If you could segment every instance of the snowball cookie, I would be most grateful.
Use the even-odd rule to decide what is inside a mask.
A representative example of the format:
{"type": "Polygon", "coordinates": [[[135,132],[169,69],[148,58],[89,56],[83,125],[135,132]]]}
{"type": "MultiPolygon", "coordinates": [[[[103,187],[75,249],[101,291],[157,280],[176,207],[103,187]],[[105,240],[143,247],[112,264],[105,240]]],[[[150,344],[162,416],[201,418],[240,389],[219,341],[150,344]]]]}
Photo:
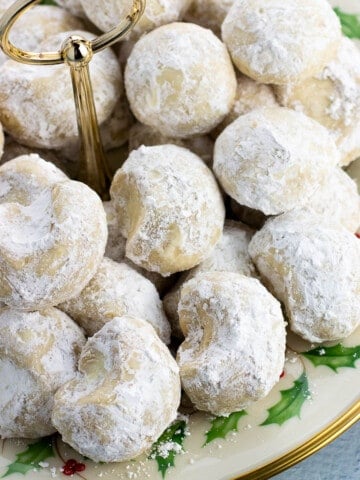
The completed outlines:
{"type": "Polygon", "coordinates": [[[221,26],[227,14],[235,0],[192,0],[191,4],[185,15],[184,19],[188,22],[191,22],[213,30],[216,35],[220,36],[221,30],[221,26]]]}
{"type": "Polygon", "coordinates": [[[122,91],[120,98],[115,106],[113,111],[108,119],[100,125],[100,132],[104,150],[107,151],[123,146],[129,139],[130,128],[134,122],[134,119],[130,110],[126,96],[124,91],[122,91]]]}
{"type": "Polygon", "coordinates": [[[106,216],[100,199],[90,188],[81,183],[68,180],[66,176],[52,164],[48,164],[36,156],[24,156],[11,161],[0,167],[0,264],[0,301],[22,310],[37,310],[56,305],[78,295],[95,274],[104,254],[107,236],[106,216]]]}
{"type": "Polygon", "coordinates": [[[299,83],[278,87],[276,91],[281,104],[294,109],[300,110],[329,129],[334,137],[341,154],[341,164],[346,165],[360,156],[360,138],[358,134],[360,130],[360,52],[357,46],[350,39],[343,37],[336,57],[318,74],[299,83]]]}
{"type": "Polygon", "coordinates": [[[173,335],[179,338],[184,337],[179,325],[178,306],[180,299],[180,292],[184,283],[192,278],[196,277],[204,272],[213,271],[226,271],[238,273],[247,276],[256,276],[255,267],[248,252],[248,247],[252,237],[255,232],[253,230],[239,222],[226,220],[222,237],[216,246],[211,255],[196,267],[189,271],[184,273],[172,290],[166,294],[163,300],[165,311],[170,321],[173,335]]]}
{"type": "Polygon", "coordinates": [[[58,151],[43,149],[30,148],[20,144],[10,137],[8,136],[5,143],[3,154],[0,161],[0,165],[1,165],[20,156],[37,154],[42,159],[53,164],[71,178],[76,176],[78,169],[78,162],[70,160],[63,155],[58,151]]]}
{"type": "Polygon", "coordinates": [[[63,386],[56,394],[52,420],[55,427],[61,433],[63,440],[82,454],[98,462],[115,462],[131,460],[150,448],[163,432],[176,417],[180,399],[180,382],[178,368],[168,349],[160,340],[151,326],[143,320],[128,316],[124,316],[111,320],[93,337],[89,339],[79,359],[79,376],[63,386]]]}
{"type": "Polygon", "coordinates": [[[131,109],[139,121],[152,127],[170,137],[179,138],[208,133],[229,113],[235,99],[236,77],[228,52],[224,44],[210,31],[193,24],[173,23],[159,28],[142,37],[135,45],[128,59],[125,74],[125,85],[131,109]]]}
{"type": "Polygon", "coordinates": [[[357,231],[360,225],[360,200],[357,185],[341,168],[337,167],[331,175],[326,183],[317,190],[302,209],[302,211],[323,216],[339,223],[353,233],[357,231]]]}
{"type": "Polygon", "coordinates": [[[208,166],[212,165],[214,146],[213,140],[207,135],[203,135],[192,137],[186,139],[172,138],[146,125],[140,123],[136,123],[131,128],[129,134],[129,152],[138,148],[142,145],[149,146],[172,144],[187,148],[200,157],[208,166]]]}
{"type": "Polygon", "coordinates": [[[46,436],[56,432],[51,423],[51,417],[54,395],[58,388],[73,378],[76,373],[76,367],[79,353],[85,342],[85,338],[80,328],[65,314],[55,308],[51,308],[38,312],[22,312],[9,308],[1,308],[0,313],[0,379],[2,387],[0,394],[0,438],[36,438],[46,436]]]}
{"type": "Polygon", "coordinates": [[[162,295],[172,287],[175,282],[173,276],[169,277],[164,277],[158,273],[154,272],[150,272],[136,265],[126,257],[126,238],[121,235],[118,216],[112,202],[102,202],[106,212],[108,227],[108,240],[105,252],[105,256],[119,263],[126,263],[133,269],[152,282],[155,286],[160,295],[162,295]]]}
{"type": "MultiPolygon", "coordinates": [[[[9,60],[0,68],[0,119],[6,132],[15,138],[19,142],[30,147],[52,149],[61,149],[64,144],[75,141],[78,136],[78,131],[72,87],[69,75],[69,68],[65,65],[49,66],[42,68],[31,65],[25,65],[9,60]]],[[[100,124],[109,117],[115,106],[121,91],[121,72],[116,56],[110,48],[96,55],[90,63],[90,71],[98,119],[100,124]]],[[[46,50],[59,49],[64,39],[71,34],[67,32],[47,38],[43,45],[46,50]]],[[[94,34],[78,30],[77,34],[81,34],[87,38],[92,38],[94,34]]]]}
{"type": "Polygon", "coordinates": [[[28,206],[35,202],[40,195],[55,184],[68,180],[67,176],[53,164],[44,160],[38,154],[30,154],[28,155],[22,155],[7,162],[0,167],[0,204],[9,203],[18,203],[25,206],[28,206]]]}
{"type": "Polygon", "coordinates": [[[339,153],[328,131],[318,123],[299,112],[279,107],[256,110],[240,117],[225,129],[216,141],[214,157],[214,171],[226,193],[240,204],[262,212],[266,215],[276,215],[290,210],[305,203],[320,185],[325,182],[339,160],[339,153]]]}
{"type": "MultiPolygon", "coordinates": [[[[176,21],[181,20],[189,4],[190,0],[147,0],[145,10],[143,15],[132,30],[130,36],[136,38],[143,34],[152,30],[157,27],[176,21]]],[[[119,2],[118,0],[98,0],[90,2],[87,0],[80,0],[88,18],[102,31],[107,31],[116,26],[120,21],[125,19],[132,10],[133,0],[128,0],[119,2]]]]}
{"type": "Polygon", "coordinates": [[[148,270],[160,273],[164,276],[189,269],[197,265],[209,255],[221,236],[225,214],[223,199],[214,177],[201,159],[186,149],[173,145],[161,145],[163,146],[147,147],[143,146],[132,152],[122,168],[116,173],[110,191],[112,200],[118,215],[120,231],[127,238],[126,256],[136,264],[148,270]]]}
{"type": "Polygon", "coordinates": [[[267,395],[278,381],[284,366],[285,356],[285,324],[279,302],[256,280],[235,273],[223,272],[208,272],[198,276],[185,284],[182,290],[179,308],[180,324],[186,339],[179,348],[177,358],[183,388],[196,407],[217,416],[227,416],[234,412],[239,411],[267,395]]]}
{"type": "Polygon", "coordinates": [[[96,274],[78,296],[60,305],[59,308],[65,312],[83,328],[88,336],[92,336],[97,332],[109,321],[116,317],[127,315],[134,316],[147,321],[152,325],[159,336],[166,344],[170,343],[170,326],[163,310],[162,302],[154,285],[126,264],[117,263],[107,258],[104,258],[96,274]]]}
{"type": "Polygon", "coordinates": [[[222,37],[229,49],[234,63],[242,73],[262,83],[284,84],[305,79],[319,72],[334,56],[341,38],[341,30],[340,21],[326,0],[256,0],[237,0],[229,11],[222,25],[222,37]]]}
{"type": "Polygon", "coordinates": [[[291,329],[306,340],[314,342],[336,341],[350,335],[360,323],[359,311],[360,305],[360,243],[356,236],[339,225],[319,216],[310,216],[301,212],[290,212],[267,222],[263,229],[254,236],[250,244],[249,251],[263,279],[271,288],[275,295],[285,306],[291,329]]]}
{"type": "Polygon", "coordinates": [[[68,10],[75,15],[79,16],[80,17],[84,17],[85,13],[80,1],[81,0],[56,0],[56,3],[60,6],[68,10]]]}
{"type": "Polygon", "coordinates": [[[219,126],[215,128],[211,135],[216,139],[217,137],[226,127],[240,116],[258,108],[269,107],[274,107],[278,105],[272,86],[259,83],[243,75],[239,74],[237,78],[237,86],[235,102],[230,112],[219,126]]]}

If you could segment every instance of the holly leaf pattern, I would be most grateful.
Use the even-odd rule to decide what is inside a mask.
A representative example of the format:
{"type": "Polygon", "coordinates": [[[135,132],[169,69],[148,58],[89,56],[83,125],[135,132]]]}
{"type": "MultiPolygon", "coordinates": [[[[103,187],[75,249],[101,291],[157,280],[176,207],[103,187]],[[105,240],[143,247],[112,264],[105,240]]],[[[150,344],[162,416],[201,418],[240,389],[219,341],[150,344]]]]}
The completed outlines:
{"type": "Polygon", "coordinates": [[[162,476],[164,479],[168,469],[175,466],[175,458],[177,454],[182,452],[184,440],[186,435],[186,421],[177,421],[167,429],[165,431],[154,445],[149,457],[151,459],[155,459],[158,465],[158,470],[162,476]]]}
{"type": "Polygon", "coordinates": [[[336,372],[343,367],[356,368],[356,362],[360,357],[360,346],[352,347],[345,347],[340,344],[332,347],[320,347],[302,354],[306,358],[312,362],[315,367],[322,365],[326,366],[336,372]]]}
{"type": "Polygon", "coordinates": [[[51,5],[55,6],[57,5],[55,1],[53,0],[43,0],[39,3],[42,5],[51,5]]]}
{"type": "Polygon", "coordinates": [[[228,434],[233,431],[238,431],[238,422],[243,416],[247,415],[246,411],[242,410],[244,411],[235,412],[227,417],[217,417],[211,421],[211,428],[206,433],[206,441],[203,446],[207,445],[216,439],[225,439],[228,434]]]}
{"type": "Polygon", "coordinates": [[[273,424],[283,425],[288,420],[296,416],[300,418],[301,409],[305,401],[310,398],[310,394],[307,375],[306,375],[305,371],[294,383],[293,387],[289,389],[280,391],[281,397],[280,401],[268,410],[268,417],[261,425],[263,426],[273,424]]]}
{"type": "Polygon", "coordinates": [[[16,455],[16,460],[11,464],[7,467],[7,471],[5,473],[1,478],[4,478],[13,474],[18,473],[24,475],[31,470],[38,470],[43,468],[38,464],[49,458],[54,456],[53,446],[51,437],[47,437],[39,440],[39,441],[28,446],[26,450],[16,455]]]}
{"type": "Polygon", "coordinates": [[[333,9],[338,16],[340,20],[342,27],[343,34],[348,37],[354,39],[360,39],[360,16],[355,14],[349,14],[344,12],[339,8],[337,7],[333,9]]]}

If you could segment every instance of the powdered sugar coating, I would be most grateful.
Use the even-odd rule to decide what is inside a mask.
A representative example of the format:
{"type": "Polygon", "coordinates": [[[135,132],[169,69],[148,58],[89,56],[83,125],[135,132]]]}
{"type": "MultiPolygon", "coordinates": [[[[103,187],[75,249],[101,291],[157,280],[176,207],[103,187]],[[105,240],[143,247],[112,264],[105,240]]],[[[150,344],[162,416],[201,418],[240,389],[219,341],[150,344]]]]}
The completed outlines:
{"type": "Polygon", "coordinates": [[[85,343],[85,338],[79,327],[66,315],[55,308],[51,308],[38,312],[21,312],[8,308],[1,308],[0,313],[0,326],[2,334],[0,340],[0,379],[2,387],[0,394],[0,432],[1,438],[36,438],[53,434],[55,430],[51,423],[51,414],[54,395],[58,388],[75,376],[78,357],[81,349],[85,343]]]}
{"type": "Polygon", "coordinates": [[[138,148],[142,145],[151,146],[171,144],[186,148],[200,157],[208,166],[212,166],[213,157],[214,143],[210,136],[204,135],[192,137],[186,139],[172,138],[146,125],[140,123],[136,123],[131,128],[129,134],[129,152],[138,148]]]}
{"type": "Polygon", "coordinates": [[[227,14],[235,0],[192,0],[189,9],[187,10],[184,18],[187,22],[191,22],[213,30],[216,35],[220,36],[221,32],[221,26],[227,14]]]}
{"type": "Polygon", "coordinates": [[[0,167],[0,227],[2,234],[0,238],[0,301],[17,308],[25,310],[37,310],[56,305],[77,295],[90,280],[95,273],[103,257],[107,238],[106,216],[99,198],[90,188],[81,183],[68,180],[66,176],[53,165],[41,160],[38,156],[29,155],[13,160],[0,167]]]}
{"type": "Polygon", "coordinates": [[[117,211],[121,233],[127,238],[126,255],[135,263],[148,270],[157,272],[165,276],[194,267],[209,255],[221,236],[225,214],[223,199],[212,173],[198,157],[186,149],[171,144],[152,147],[142,147],[132,152],[123,166],[115,175],[110,192],[113,203],[117,211]]]}
{"type": "Polygon", "coordinates": [[[130,259],[126,258],[126,238],[121,234],[118,217],[117,213],[112,202],[104,202],[103,205],[106,212],[108,227],[108,240],[105,252],[106,257],[110,258],[116,262],[129,264],[127,265],[137,271],[141,276],[146,278],[152,282],[155,286],[160,295],[169,290],[174,283],[173,277],[164,277],[158,273],[148,271],[133,263],[130,259]]]}
{"type": "Polygon", "coordinates": [[[287,85],[276,89],[277,95],[281,104],[300,111],[313,118],[330,130],[336,142],[341,154],[341,165],[347,165],[360,155],[360,118],[359,114],[360,106],[360,53],[358,47],[350,39],[343,37],[336,56],[323,70],[316,75],[299,83],[287,85]]]}
{"type": "Polygon", "coordinates": [[[125,86],[132,111],[139,121],[156,129],[169,137],[180,138],[207,133],[217,125],[229,112],[235,99],[236,81],[235,73],[228,53],[224,44],[210,31],[193,24],[174,23],[160,27],[141,38],[135,45],[128,59],[125,74],[125,86]]]}
{"type": "Polygon", "coordinates": [[[7,203],[18,203],[22,205],[27,206],[34,202],[38,197],[42,193],[54,184],[68,180],[68,177],[58,168],[53,164],[44,160],[37,154],[30,154],[28,155],[22,155],[7,162],[0,167],[0,204],[7,203]]]}
{"type": "Polygon", "coordinates": [[[222,25],[222,37],[229,49],[234,62],[241,72],[262,83],[285,84],[291,82],[296,82],[309,77],[317,73],[334,57],[341,38],[340,21],[326,0],[256,0],[237,0],[229,11],[222,25]]]}
{"type": "MultiPolygon", "coordinates": [[[[5,131],[15,137],[17,141],[31,147],[54,149],[61,149],[65,144],[76,140],[78,132],[72,86],[67,65],[49,66],[41,68],[31,65],[22,65],[9,59],[0,70],[0,120],[3,124],[5,131]]],[[[96,55],[90,63],[90,71],[98,119],[100,124],[109,117],[120,95],[121,89],[121,71],[116,57],[112,50],[108,49],[96,55]]],[[[64,39],[70,36],[69,32],[59,34],[48,37],[40,47],[48,50],[59,49],[64,39]]],[[[93,38],[93,33],[78,31],[73,33],[81,34],[86,38],[93,38]]]]}
{"type": "MultiPolygon", "coordinates": [[[[138,38],[143,34],[152,30],[162,25],[181,20],[189,4],[189,0],[147,0],[144,13],[130,33],[130,38],[138,38]]],[[[88,18],[102,31],[107,31],[114,27],[130,13],[132,9],[133,1],[131,0],[122,1],[112,0],[98,0],[90,2],[86,0],[80,0],[88,18]]]]}
{"type": "Polygon", "coordinates": [[[60,305],[59,308],[65,312],[83,328],[88,336],[94,335],[108,322],[114,318],[127,315],[142,319],[150,323],[164,343],[170,344],[170,326],[163,310],[162,302],[154,285],[148,280],[124,263],[117,263],[107,258],[104,258],[96,274],[78,296],[60,305]]]}
{"type": "Polygon", "coordinates": [[[360,243],[356,236],[330,220],[294,211],[268,221],[262,230],[256,234],[250,244],[249,251],[259,271],[278,299],[284,304],[292,330],[310,342],[336,341],[350,335],[360,323],[359,313],[360,303],[360,243]]]}
{"type": "Polygon", "coordinates": [[[235,273],[223,272],[208,272],[198,276],[185,284],[182,290],[179,308],[180,324],[186,339],[179,349],[177,356],[183,388],[198,409],[208,411],[217,416],[227,416],[235,411],[239,411],[267,395],[277,382],[283,369],[285,358],[285,325],[279,302],[256,280],[235,273]]]}
{"type": "Polygon", "coordinates": [[[62,7],[66,8],[67,9],[75,15],[79,16],[80,17],[84,17],[85,13],[80,1],[81,0],[56,0],[56,3],[62,7]]]}
{"type": "Polygon", "coordinates": [[[114,462],[130,460],[149,449],[152,445],[175,418],[180,401],[180,381],[178,368],[168,349],[160,340],[151,326],[143,320],[125,316],[113,320],[105,325],[102,330],[89,340],[80,357],[78,377],[62,387],[56,394],[52,420],[54,425],[62,435],[64,441],[81,453],[95,461],[114,462]]]}
{"type": "Polygon", "coordinates": [[[325,128],[313,120],[299,112],[279,107],[256,110],[240,117],[225,129],[216,141],[214,157],[214,171],[224,190],[240,204],[261,211],[266,215],[276,215],[305,204],[318,187],[327,180],[335,166],[339,161],[339,153],[332,138],[325,128]]]}
{"type": "Polygon", "coordinates": [[[351,178],[351,177],[340,168],[337,167],[331,175],[326,183],[318,189],[308,202],[301,210],[310,214],[317,214],[337,222],[353,233],[357,231],[360,225],[360,198],[357,185],[351,178]]]}
{"type": "Polygon", "coordinates": [[[205,272],[218,271],[224,271],[238,273],[243,275],[252,277],[256,275],[255,267],[248,252],[248,247],[252,237],[255,232],[253,230],[241,223],[228,220],[226,220],[222,236],[211,255],[197,266],[188,272],[184,272],[180,279],[172,290],[166,294],[163,300],[165,311],[171,323],[172,329],[172,334],[180,338],[184,337],[179,325],[178,306],[180,299],[180,292],[182,287],[185,282],[200,275],[205,272]]]}

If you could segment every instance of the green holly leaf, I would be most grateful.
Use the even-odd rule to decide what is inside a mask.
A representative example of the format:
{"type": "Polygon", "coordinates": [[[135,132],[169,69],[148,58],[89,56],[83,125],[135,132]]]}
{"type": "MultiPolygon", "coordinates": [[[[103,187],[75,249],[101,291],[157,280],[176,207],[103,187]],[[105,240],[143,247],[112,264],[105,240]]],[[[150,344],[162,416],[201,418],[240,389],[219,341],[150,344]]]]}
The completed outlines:
{"type": "Polygon", "coordinates": [[[349,14],[344,12],[339,8],[337,7],[333,9],[338,16],[340,20],[342,26],[342,30],[344,35],[350,38],[360,39],[360,16],[355,14],[349,14]]]}
{"type": "Polygon", "coordinates": [[[7,471],[5,473],[1,478],[3,478],[11,475],[17,473],[24,475],[31,470],[40,470],[42,467],[38,464],[49,458],[54,456],[53,446],[51,437],[47,437],[41,439],[37,442],[28,446],[26,450],[16,455],[16,460],[11,464],[7,467],[7,471]]]}
{"type": "Polygon", "coordinates": [[[301,354],[309,360],[316,366],[324,365],[330,368],[336,372],[338,372],[338,369],[343,367],[356,368],[355,362],[360,358],[360,346],[349,348],[340,344],[332,347],[319,347],[315,349],[308,352],[301,354]]]}
{"type": "Polygon", "coordinates": [[[184,440],[186,435],[186,421],[177,421],[167,429],[165,431],[154,445],[149,457],[151,459],[155,459],[158,465],[158,471],[161,473],[164,479],[168,469],[175,466],[175,458],[177,454],[182,452],[184,440]]]}
{"type": "Polygon", "coordinates": [[[207,445],[216,439],[225,439],[228,434],[233,431],[238,431],[238,423],[240,419],[247,414],[243,409],[243,411],[235,412],[227,417],[217,417],[211,421],[211,428],[206,433],[206,441],[203,446],[207,445]]]}
{"type": "Polygon", "coordinates": [[[42,0],[40,3],[40,5],[50,5],[55,6],[57,5],[55,1],[53,0],[42,0]]]}
{"type": "Polygon", "coordinates": [[[293,387],[287,390],[280,391],[281,396],[281,400],[275,405],[268,410],[268,417],[261,425],[265,425],[276,424],[281,425],[290,419],[296,416],[300,417],[301,408],[306,400],[310,397],[310,393],[306,373],[304,372],[294,383],[293,387]]]}

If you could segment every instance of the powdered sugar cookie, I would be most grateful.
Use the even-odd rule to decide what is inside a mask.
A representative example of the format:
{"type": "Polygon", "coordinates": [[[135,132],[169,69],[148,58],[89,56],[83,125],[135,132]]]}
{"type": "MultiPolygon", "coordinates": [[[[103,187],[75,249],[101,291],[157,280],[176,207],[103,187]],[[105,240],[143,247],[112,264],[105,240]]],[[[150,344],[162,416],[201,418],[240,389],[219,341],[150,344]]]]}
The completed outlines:
{"type": "Polygon", "coordinates": [[[225,191],[240,204],[262,212],[266,215],[276,215],[290,210],[305,203],[321,184],[326,181],[339,160],[339,154],[334,142],[326,129],[313,120],[298,112],[279,107],[256,110],[240,117],[225,129],[216,141],[214,157],[214,171],[225,191]]]}
{"type": "MultiPolygon", "coordinates": [[[[143,34],[152,30],[160,26],[181,20],[191,0],[147,0],[144,13],[138,22],[132,30],[130,34],[130,38],[137,38],[143,34]]],[[[107,31],[115,26],[128,15],[132,8],[133,0],[128,0],[120,2],[115,0],[98,0],[90,2],[86,0],[80,0],[88,18],[99,28],[103,31],[107,31]]]]}
{"type": "MultiPolygon", "coordinates": [[[[60,149],[67,143],[76,140],[78,132],[72,88],[67,65],[41,67],[30,65],[25,65],[9,60],[0,68],[0,118],[6,131],[23,144],[31,147],[53,149],[60,149]]],[[[111,114],[120,95],[121,89],[121,71],[115,53],[108,49],[96,55],[90,63],[90,69],[99,124],[105,121],[111,114]]],[[[44,43],[44,48],[57,50],[70,34],[66,32],[47,38],[44,43]]],[[[76,32],[88,38],[92,38],[94,34],[80,31],[76,32]]]]}
{"type": "Polygon", "coordinates": [[[56,0],[56,3],[62,7],[63,7],[67,9],[75,15],[80,16],[78,17],[83,17],[85,16],[85,12],[81,4],[80,0],[56,0]]]}
{"type": "Polygon", "coordinates": [[[52,420],[54,425],[61,434],[63,439],[79,452],[95,461],[114,462],[130,460],[149,449],[152,445],[175,418],[180,401],[180,382],[178,368],[168,349],[160,340],[151,326],[143,320],[125,316],[115,319],[108,323],[93,337],[89,339],[79,359],[79,376],[63,386],[56,394],[52,420]]]}
{"type": "Polygon", "coordinates": [[[222,25],[222,37],[229,49],[234,62],[241,72],[262,83],[284,84],[308,78],[317,73],[335,56],[341,37],[341,29],[339,20],[326,0],[289,0],[285,2],[281,0],[237,0],[229,11],[222,25]]]}
{"type": "Polygon", "coordinates": [[[357,231],[360,225],[360,200],[357,185],[341,168],[336,168],[324,185],[319,188],[302,209],[306,213],[319,215],[337,222],[353,233],[357,231]]]}
{"type": "Polygon", "coordinates": [[[336,142],[341,154],[341,165],[346,165],[360,156],[360,119],[359,115],[360,105],[360,51],[350,39],[343,37],[336,57],[318,74],[299,83],[279,87],[275,90],[281,104],[300,111],[313,118],[330,130],[336,142]]]}
{"type": "Polygon", "coordinates": [[[61,386],[75,376],[77,360],[81,349],[85,343],[85,338],[79,327],[66,315],[55,308],[51,308],[38,312],[21,312],[8,308],[1,308],[0,313],[0,326],[2,334],[0,340],[0,379],[2,387],[0,394],[0,432],[1,438],[36,438],[46,436],[54,433],[55,429],[51,423],[51,414],[55,392],[61,386]]]}
{"type": "Polygon", "coordinates": [[[131,153],[128,159],[115,176],[110,191],[112,200],[117,212],[121,233],[127,238],[126,256],[139,266],[160,273],[165,276],[194,267],[208,256],[220,238],[222,232],[225,213],[221,193],[211,172],[199,158],[188,150],[172,145],[164,145],[153,147],[141,147],[131,153]]]}
{"type": "Polygon", "coordinates": [[[129,141],[130,129],[134,121],[134,119],[131,113],[124,90],[123,92],[122,90],[120,98],[115,106],[113,111],[108,119],[100,125],[100,129],[101,137],[105,151],[107,151],[121,147],[129,141]]]}
{"type": "Polygon", "coordinates": [[[356,236],[327,218],[323,219],[319,216],[314,216],[294,211],[268,221],[262,230],[256,234],[250,244],[249,251],[262,277],[271,288],[277,298],[284,304],[292,330],[310,342],[336,341],[350,335],[360,323],[359,315],[360,301],[359,289],[360,281],[360,243],[356,236]]]}
{"type": "Polygon", "coordinates": [[[104,254],[107,236],[106,217],[99,197],[88,187],[81,183],[68,180],[66,176],[53,165],[41,160],[36,154],[15,159],[0,167],[0,183],[1,187],[0,206],[0,229],[2,233],[0,237],[0,301],[17,308],[25,310],[37,310],[56,305],[77,295],[95,274],[104,254]]]}
{"type": "Polygon", "coordinates": [[[129,151],[137,149],[142,145],[149,146],[172,144],[180,146],[188,149],[200,157],[208,166],[212,165],[214,147],[214,143],[210,137],[206,135],[197,136],[186,139],[172,138],[146,125],[140,123],[136,123],[131,127],[129,134],[129,151]]]}
{"type": "Polygon", "coordinates": [[[128,315],[144,319],[150,323],[164,343],[170,343],[170,327],[163,310],[162,303],[154,285],[148,280],[124,263],[117,263],[105,257],[96,274],[78,296],[60,305],[59,308],[65,312],[83,328],[88,336],[92,336],[97,332],[108,322],[114,318],[128,315]]]}
{"type": "Polygon", "coordinates": [[[221,26],[227,14],[234,2],[234,0],[192,0],[190,6],[186,12],[185,19],[188,22],[194,23],[210,29],[217,35],[220,36],[221,32],[221,26]]]}
{"type": "Polygon", "coordinates": [[[207,133],[213,129],[229,112],[234,102],[236,87],[235,73],[225,46],[213,33],[194,24],[174,23],[158,28],[140,39],[135,45],[128,59],[125,74],[125,82],[127,94],[132,111],[139,121],[156,129],[169,137],[180,138],[207,133]]]}
{"type": "Polygon", "coordinates": [[[248,247],[252,237],[255,232],[241,223],[226,220],[222,237],[209,257],[196,267],[188,272],[185,272],[172,290],[166,294],[163,300],[165,311],[171,323],[173,335],[180,338],[184,337],[179,325],[178,306],[180,299],[180,292],[182,287],[185,282],[205,272],[218,271],[224,271],[239,273],[246,276],[256,276],[255,267],[248,253],[248,247]]]}
{"type": "Polygon", "coordinates": [[[180,324],[185,336],[185,342],[180,346],[177,356],[183,388],[198,409],[210,412],[217,416],[228,416],[233,412],[242,410],[258,400],[266,396],[278,381],[284,366],[285,356],[285,324],[279,303],[258,281],[238,274],[226,272],[211,272],[200,275],[186,283],[182,290],[179,308],[180,324]]]}

